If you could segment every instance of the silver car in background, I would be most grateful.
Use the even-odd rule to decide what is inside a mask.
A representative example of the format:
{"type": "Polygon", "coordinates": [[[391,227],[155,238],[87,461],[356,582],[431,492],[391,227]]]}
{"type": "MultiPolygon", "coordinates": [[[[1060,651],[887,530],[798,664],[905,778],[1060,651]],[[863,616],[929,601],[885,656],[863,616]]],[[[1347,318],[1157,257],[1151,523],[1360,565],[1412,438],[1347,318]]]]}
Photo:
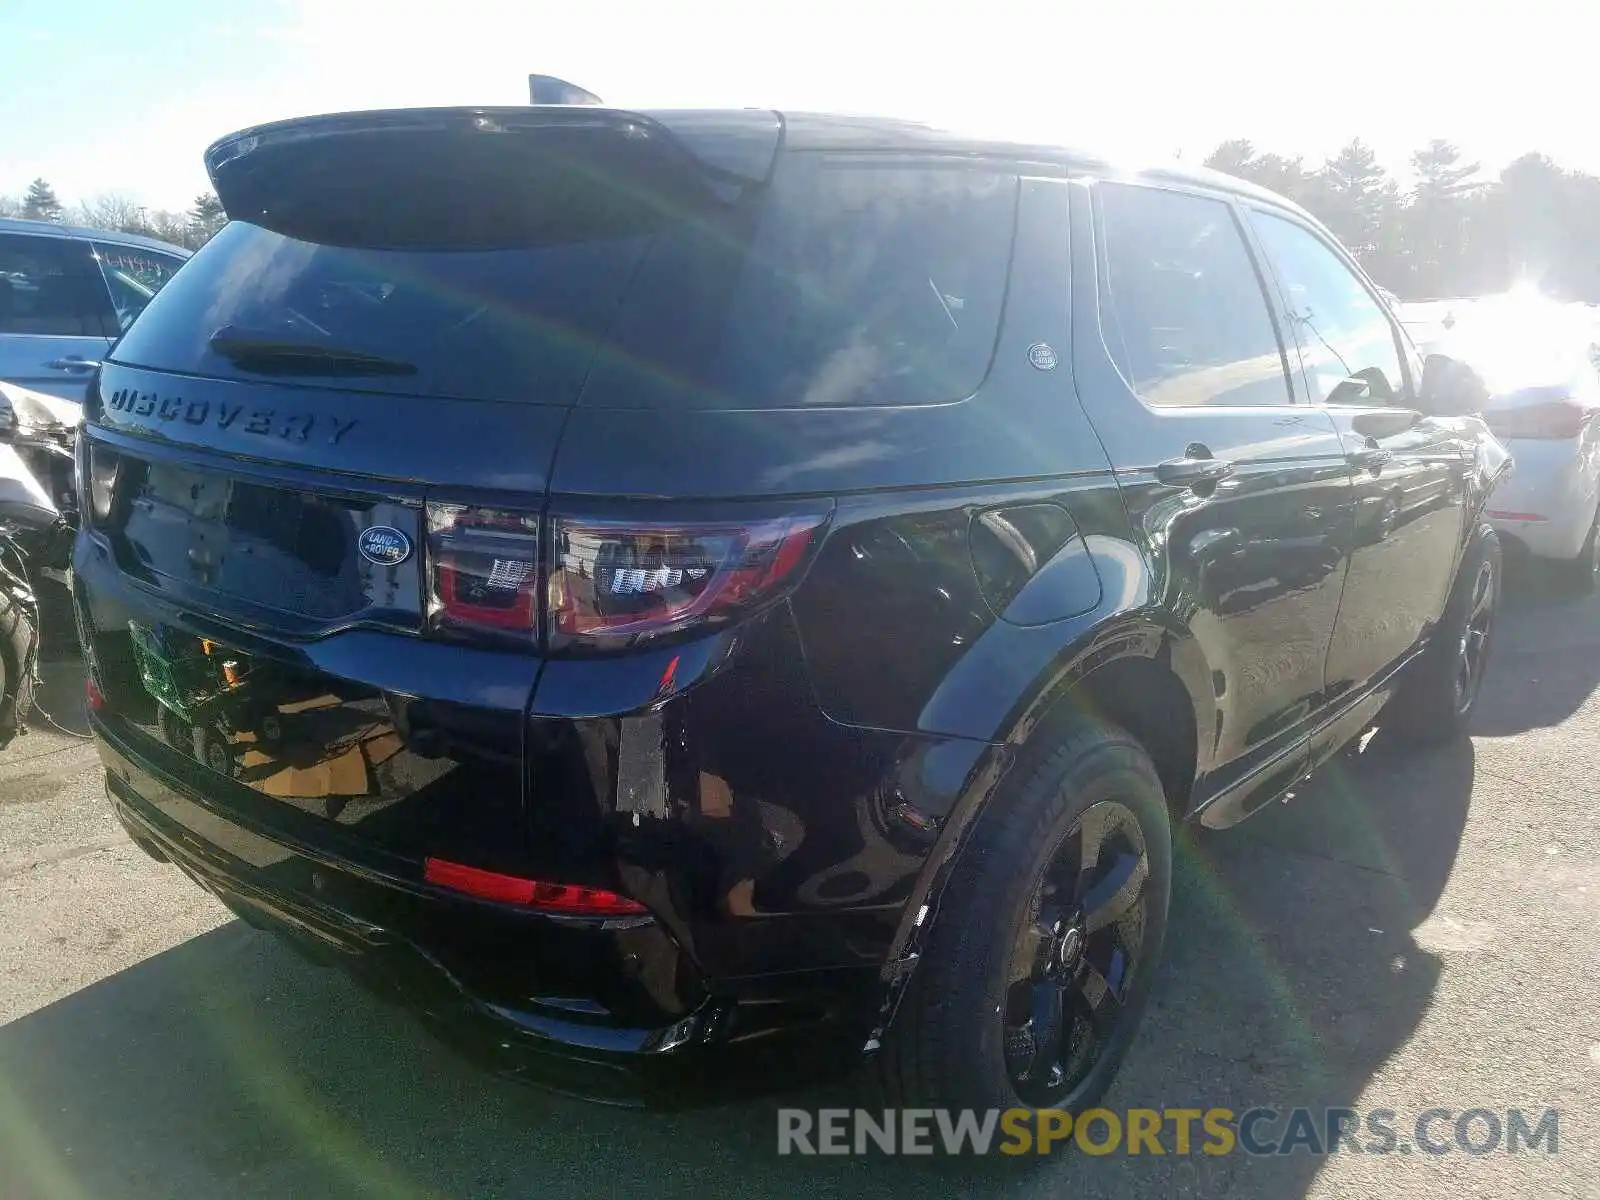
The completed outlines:
{"type": "Polygon", "coordinates": [[[1424,353],[1439,352],[1466,362],[1481,376],[1489,396],[1481,416],[1513,455],[1516,467],[1491,497],[1487,514],[1506,546],[1552,562],[1579,590],[1593,590],[1600,575],[1600,366],[1600,325],[1591,306],[1561,303],[1525,293],[1515,292],[1452,305],[1450,326],[1420,346],[1424,353]]]}
{"type": "Polygon", "coordinates": [[[33,220],[0,219],[0,380],[80,403],[89,379],[104,352],[189,256],[190,251],[149,238],[33,220]]]}

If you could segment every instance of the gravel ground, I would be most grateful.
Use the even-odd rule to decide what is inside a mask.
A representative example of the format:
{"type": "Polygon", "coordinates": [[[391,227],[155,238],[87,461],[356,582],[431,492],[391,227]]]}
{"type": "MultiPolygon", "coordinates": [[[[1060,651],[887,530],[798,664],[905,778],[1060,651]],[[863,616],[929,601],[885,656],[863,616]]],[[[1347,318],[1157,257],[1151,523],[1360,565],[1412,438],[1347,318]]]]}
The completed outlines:
{"type": "MultiPolygon", "coordinates": [[[[777,1158],[773,1100],[668,1115],[611,1110],[551,1096],[486,1075],[438,1047],[408,1019],[239,923],[172,868],[155,864],[130,844],[107,812],[94,753],[85,743],[43,727],[0,754],[0,1197],[808,1195],[1208,1196],[1251,1197],[1600,1197],[1600,807],[1592,786],[1600,764],[1600,602],[1559,601],[1527,587],[1504,621],[1473,741],[1417,757],[1385,747],[1382,733],[1322,771],[1296,798],[1181,856],[1167,958],[1143,1032],[1108,1103],[1115,1107],[1344,1107],[1395,1110],[1402,1139],[1427,1108],[1560,1109],[1559,1153],[1101,1157],[1073,1154],[1020,1173],[1012,1161],[951,1175],[910,1160],[777,1158]]],[[[70,727],[82,682],[72,660],[50,663],[46,704],[70,727]]]]}

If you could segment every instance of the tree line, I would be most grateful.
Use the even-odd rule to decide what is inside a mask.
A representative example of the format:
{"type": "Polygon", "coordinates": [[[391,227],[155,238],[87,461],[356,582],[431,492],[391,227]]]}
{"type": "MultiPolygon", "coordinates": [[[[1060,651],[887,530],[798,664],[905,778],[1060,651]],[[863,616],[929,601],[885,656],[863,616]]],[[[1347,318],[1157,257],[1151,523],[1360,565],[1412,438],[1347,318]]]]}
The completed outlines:
{"type": "Polygon", "coordinates": [[[21,197],[0,195],[0,217],[21,217],[149,236],[176,245],[197,250],[228,220],[215,193],[199,194],[189,209],[181,212],[147,207],[120,192],[105,192],[72,206],[64,205],[46,179],[34,179],[21,197]]]}
{"type": "Polygon", "coordinates": [[[1379,164],[1371,148],[1357,138],[1319,166],[1310,166],[1301,158],[1259,151],[1249,140],[1236,139],[1223,142],[1206,158],[1206,165],[1261,185],[1295,200],[1327,225],[1355,255],[1375,281],[1404,299],[1449,298],[1499,293],[1526,279],[1556,299],[1600,304],[1600,177],[1564,169],[1542,153],[1524,153],[1492,178],[1484,176],[1478,163],[1464,161],[1457,146],[1437,139],[1410,156],[1414,183],[1405,190],[1379,164]]]}

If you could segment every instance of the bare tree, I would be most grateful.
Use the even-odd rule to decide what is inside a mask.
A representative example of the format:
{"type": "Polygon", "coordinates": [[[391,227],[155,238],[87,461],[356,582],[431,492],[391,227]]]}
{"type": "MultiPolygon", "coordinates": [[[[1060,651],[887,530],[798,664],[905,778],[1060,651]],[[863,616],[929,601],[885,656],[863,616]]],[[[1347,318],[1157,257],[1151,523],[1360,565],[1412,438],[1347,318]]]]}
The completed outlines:
{"type": "Polygon", "coordinates": [[[184,246],[189,244],[189,222],[186,214],[173,212],[166,210],[151,210],[146,213],[145,227],[139,231],[147,235],[175,245],[184,246]]]}
{"type": "Polygon", "coordinates": [[[112,191],[98,194],[87,199],[70,212],[74,220],[87,227],[124,232],[144,232],[145,210],[136,200],[124,193],[112,191]]]}

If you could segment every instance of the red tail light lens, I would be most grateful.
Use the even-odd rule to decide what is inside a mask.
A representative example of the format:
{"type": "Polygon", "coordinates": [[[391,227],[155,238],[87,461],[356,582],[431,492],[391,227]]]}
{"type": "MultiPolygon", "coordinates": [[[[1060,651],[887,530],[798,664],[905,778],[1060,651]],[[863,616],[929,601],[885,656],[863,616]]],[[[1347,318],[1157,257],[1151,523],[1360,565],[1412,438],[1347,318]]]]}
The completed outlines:
{"type": "Polygon", "coordinates": [[[739,524],[590,521],[563,517],[553,518],[549,594],[552,640],[629,641],[658,636],[697,624],[722,622],[773,600],[795,582],[824,518],[817,514],[785,516],[739,524]]]}
{"type": "Polygon", "coordinates": [[[1594,415],[1594,411],[1571,401],[1556,401],[1522,407],[1492,410],[1484,414],[1485,421],[1493,432],[1499,437],[1546,439],[1563,439],[1575,437],[1582,433],[1594,415]]]}
{"type": "Polygon", "coordinates": [[[527,643],[537,634],[538,517],[511,511],[430,502],[426,508],[430,580],[429,615],[434,628],[479,632],[527,643]]]}
{"type": "Polygon", "coordinates": [[[546,911],[574,915],[607,916],[643,915],[649,912],[645,906],[630,898],[605,889],[532,880],[473,867],[437,858],[427,858],[424,865],[424,878],[429,883],[478,898],[525,905],[546,911]]]}

